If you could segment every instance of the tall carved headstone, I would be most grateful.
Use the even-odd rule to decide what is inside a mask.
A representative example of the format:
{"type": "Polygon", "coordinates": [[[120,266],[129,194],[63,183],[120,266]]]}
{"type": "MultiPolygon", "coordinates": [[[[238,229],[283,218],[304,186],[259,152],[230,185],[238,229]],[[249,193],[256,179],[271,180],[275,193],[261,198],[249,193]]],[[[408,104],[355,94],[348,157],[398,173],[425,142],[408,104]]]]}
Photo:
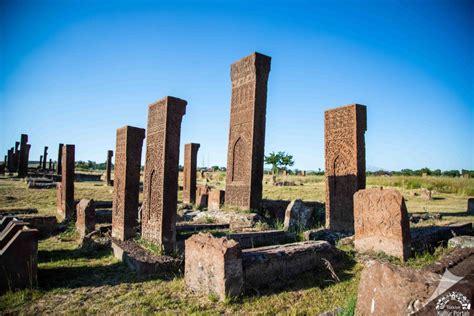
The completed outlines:
{"type": "Polygon", "coordinates": [[[354,228],[353,196],[356,191],[365,188],[366,181],[365,176],[365,142],[366,120],[366,106],[355,104],[325,111],[325,166],[326,188],[326,224],[329,229],[353,232],[354,228]]]}
{"type": "Polygon", "coordinates": [[[383,252],[389,255],[398,257],[405,261],[410,255],[410,231],[408,215],[404,199],[400,192],[394,189],[388,189],[374,188],[369,189],[360,190],[354,194],[355,237],[354,242],[356,250],[363,252],[372,251],[383,252]]]}
{"type": "Polygon", "coordinates": [[[48,146],[46,146],[44,147],[43,162],[42,169],[45,170],[46,170],[46,165],[48,153],[48,146]]]}
{"type": "Polygon", "coordinates": [[[63,145],[61,142],[59,145],[58,152],[57,169],[57,174],[60,175],[62,171],[62,155],[63,145]]]}
{"type": "Polygon", "coordinates": [[[28,164],[28,148],[27,144],[28,140],[28,135],[22,133],[21,137],[19,159],[18,176],[21,177],[25,177],[27,176],[28,164]]]}
{"type": "Polygon", "coordinates": [[[7,167],[7,168],[9,172],[13,172],[14,170],[14,149],[13,147],[7,151],[8,160],[7,167]]]}
{"type": "Polygon", "coordinates": [[[61,183],[57,185],[58,195],[58,210],[63,217],[67,219],[71,219],[74,218],[75,211],[74,204],[74,189],[75,167],[75,145],[64,145],[62,152],[62,172],[61,183]]]}
{"type": "Polygon", "coordinates": [[[41,169],[43,164],[43,155],[40,155],[40,157],[38,169],[41,169]]]}
{"type": "Polygon", "coordinates": [[[196,183],[197,161],[197,155],[200,145],[196,143],[185,144],[184,164],[183,177],[183,203],[196,203],[196,183]]]}
{"type": "Polygon", "coordinates": [[[106,167],[106,182],[107,186],[111,186],[112,185],[111,174],[112,164],[113,150],[108,150],[107,154],[106,167]]]}
{"type": "Polygon", "coordinates": [[[264,154],[265,133],[266,115],[267,85],[271,62],[272,58],[258,53],[254,53],[231,65],[232,92],[230,125],[228,149],[227,170],[225,204],[229,206],[235,206],[246,209],[257,209],[261,207],[264,154]]]}
{"type": "Polygon", "coordinates": [[[160,245],[165,252],[171,252],[175,250],[176,238],[176,225],[179,155],[179,151],[182,117],[185,113],[187,102],[177,98],[168,96],[149,106],[147,132],[147,142],[144,187],[144,199],[142,209],[142,238],[160,245]]]}
{"type": "Polygon", "coordinates": [[[20,142],[15,142],[15,147],[12,149],[14,149],[13,154],[13,170],[14,172],[18,172],[19,165],[20,165],[19,161],[20,157],[20,152],[19,145],[20,147],[20,142]]]}
{"type": "Polygon", "coordinates": [[[123,241],[135,237],[135,228],[138,222],[139,192],[140,180],[141,160],[143,141],[145,134],[145,129],[128,126],[117,129],[115,156],[114,191],[112,217],[112,237],[123,241]]]}

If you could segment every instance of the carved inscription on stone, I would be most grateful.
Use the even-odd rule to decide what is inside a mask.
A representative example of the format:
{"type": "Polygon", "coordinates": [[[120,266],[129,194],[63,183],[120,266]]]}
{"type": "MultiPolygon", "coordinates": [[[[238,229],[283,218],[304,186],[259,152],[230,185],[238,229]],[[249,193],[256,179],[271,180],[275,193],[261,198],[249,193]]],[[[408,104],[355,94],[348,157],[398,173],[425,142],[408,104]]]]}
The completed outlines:
{"type": "Polygon", "coordinates": [[[127,126],[117,129],[116,140],[114,182],[114,190],[112,220],[112,237],[121,240],[127,240],[135,237],[135,228],[138,222],[139,188],[140,182],[141,157],[143,142],[145,135],[145,129],[130,126],[127,126]]]}
{"type": "Polygon", "coordinates": [[[235,206],[247,209],[257,209],[261,206],[264,146],[265,138],[266,108],[267,84],[270,68],[271,58],[255,52],[231,65],[232,94],[231,103],[231,111],[228,152],[225,205],[235,206]]]}
{"type": "Polygon", "coordinates": [[[196,183],[197,161],[197,155],[200,145],[195,143],[190,143],[185,145],[184,165],[183,176],[183,203],[196,203],[196,183]]]}
{"type": "Polygon", "coordinates": [[[176,240],[176,216],[178,181],[179,148],[182,117],[185,113],[187,101],[172,97],[166,97],[149,106],[148,118],[146,159],[145,166],[144,201],[142,209],[142,238],[159,244],[167,252],[174,251],[176,240]]]}
{"type": "Polygon", "coordinates": [[[365,188],[365,140],[364,136],[366,129],[366,106],[356,104],[325,111],[325,164],[326,186],[326,224],[330,229],[348,231],[354,231],[353,196],[357,190],[365,188]]]}
{"type": "Polygon", "coordinates": [[[362,252],[371,251],[382,251],[389,255],[398,257],[405,261],[409,257],[410,253],[410,235],[408,214],[403,196],[397,190],[391,189],[376,189],[367,189],[358,191],[354,196],[355,236],[355,246],[357,250],[362,252]]]}

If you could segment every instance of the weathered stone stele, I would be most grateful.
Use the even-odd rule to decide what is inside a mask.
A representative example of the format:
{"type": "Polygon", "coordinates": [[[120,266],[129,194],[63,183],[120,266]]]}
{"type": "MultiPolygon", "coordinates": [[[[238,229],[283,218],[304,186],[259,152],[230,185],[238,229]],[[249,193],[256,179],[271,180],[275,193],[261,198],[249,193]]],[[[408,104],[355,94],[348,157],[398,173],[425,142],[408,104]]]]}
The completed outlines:
{"type": "Polygon", "coordinates": [[[114,191],[112,215],[112,237],[123,241],[135,237],[135,228],[138,222],[139,192],[142,148],[145,135],[145,129],[130,126],[127,126],[117,129],[115,156],[114,185],[114,191]]]}
{"type": "Polygon", "coordinates": [[[13,152],[13,166],[14,172],[18,172],[18,170],[20,163],[19,161],[20,157],[20,152],[19,145],[20,147],[20,142],[15,142],[15,146],[16,147],[12,148],[13,152]]]}
{"type": "Polygon", "coordinates": [[[63,145],[61,142],[58,147],[58,152],[57,169],[57,174],[60,175],[62,171],[62,155],[63,145]]]}
{"type": "Polygon", "coordinates": [[[48,146],[45,146],[44,149],[43,160],[42,169],[45,170],[46,170],[46,165],[48,153],[48,146]]]}
{"type": "Polygon", "coordinates": [[[175,250],[176,240],[176,223],[179,161],[179,152],[182,116],[185,114],[187,101],[168,96],[149,106],[147,132],[147,143],[144,182],[144,199],[142,209],[142,238],[155,243],[162,247],[165,252],[169,253],[175,250]]]}
{"type": "Polygon", "coordinates": [[[243,291],[242,251],[238,242],[224,238],[214,238],[209,234],[196,234],[185,241],[185,274],[185,282],[188,287],[194,291],[202,293],[216,295],[220,300],[224,300],[226,297],[237,296],[243,291]]]}
{"type": "Polygon", "coordinates": [[[271,62],[272,58],[258,53],[254,53],[231,65],[232,94],[227,166],[226,189],[225,204],[229,206],[235,206],[245,209],[259,209],[261,206],[264,150],[266,117],[267,85],[271,62]]]}
{"type": "Polygon", "coordinates": [[[325,111],[325,167],[326,189],[326,224],[328,229],[353,232],[354,230],[353,196],[356,191],[365,188],[366,181],[365,177],[365,142],[366,120],[366,106],[355,104],[325,111]]]}
{"type": "Polygon", "coordinates": [[[7,168],[9,172],[13,172],[14,171],[13,156],[14,158],[13,152],[13,148],[12,148],[7,151],[7,157],[8,159],[7,164],[7,168]]]}
{"type": "Polygon", "coordinates": [[[57,193],[58,205],[58,212],[66,219],[70,219],[74,218],[75,213],[74,204],[74,189],[75,167],[75,145],[63,145],[62,160],[62,172],[61,183],[57,185],[57,189],[59,192],[57,193]]]}
{"type": "Polygon", "coordinates": [[[196,183],[197,161],[197,155],[200,145],[196,143],[185,144],[184,162],[183,179],[183,203],[196,203],[196,183]]]}
{"type": "Polygon", "coordinates": [[[220,209],[222,204],[224,204],[225,198],[225,191],[223,190],[211,190],[208,194],[208,210],[211,211],[218,210],[220,209]]]}
{"type": "Polygon", "coordinates": [[[39,165],[38,168],[41,169],[43,164],[43,155],[40,155],[39,165]]]}
{"type": "Polygon", "coordinates": [[[19,157],[18,176],[21,177],[25,177],[27,176],[28,166],[28,148],[27,144],[28,140],[28,135],[22,133],[21,137],[20,148],[19,157]]]}
{"type": "Polygon", "coordinates": [[[408,259],[410,255],[410,248],[411,244],[408,214],[403,196],[397,190],[389,189],[374,188],[370,189],[361,190],[355,193],[354,198],[355,236],[354,242],[356,250],[362,252],[374,251],[377,252],[383,252],[388,255],[398,257],[403,260],[408,259]]]}
{"type": "Polygon", "coordinates": [[[76,210],[77,214],[76,215],[76,229],[79,234],[81,238],[95,230],[95,210],[94,201],[91,199],[82,199],[77,205],[76,210]]]}
{"type": "Polygon", "coordinates": [[[303,231],[310,228],[314,220],[314,209],[311,207],[305,205],[302,200],[297,199],[292,201],[288,206],[285,213],[284,224],[284,229],[291,231],[303,231]]]}
{"type": "Polygon", "coordinates": [[[113,150],[108,150],[107,154],[106,167],[106,184],[107,186],[111,186],[112,184],[111,176],[112,164],[113,150]]]}

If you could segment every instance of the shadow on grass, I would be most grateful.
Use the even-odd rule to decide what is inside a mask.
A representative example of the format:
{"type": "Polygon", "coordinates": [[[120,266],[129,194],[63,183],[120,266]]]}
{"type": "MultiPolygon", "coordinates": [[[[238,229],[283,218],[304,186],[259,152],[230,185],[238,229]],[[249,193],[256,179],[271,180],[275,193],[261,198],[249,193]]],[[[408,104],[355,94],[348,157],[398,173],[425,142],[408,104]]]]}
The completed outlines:
{"type": "Polygon", "coordinates": [[[302,290],[316,287],[323,289],[340,282],[351,280],[355,276],[353,269],[356,263],[353,253],[347,253],[343,251],[338,251],[337,255],[330,261],[333,271],[339,280],[336,280],[329,268],[324,267],[324,265],[320,265],[318,269],[299,274],[297,276],[287,277],[283,275],[276,276],[273,282],[264,288],[254,289],[247,285],[243,285],[246,287],[243,297],[238,300],[242,300],[246,297],[251,297],[256,295],[263,296],[281,293],[281,292],[302,290]]]}
{"type": "Polygon", "coordinates": [[[99,287],[106,285],[116,285],[124,283],[138,283],[150,280],[158,279],[167,281],[175,278],[178,274],[168,273],[141,275],[131,270],[123,262],[116,262],[111,264],[105,263],[100,264],[97,260],[111,258],[112,254],[110,249],[87,251],[80,248],[70,250],[59,250],[45,251],[43,250],[38,252],[38,263],[52,263],[53,267],[41,268],[38,269],[38,283],[40,288],[47,290],[55,288],[99,287]],[[54,263],[64,260],[76,260],[79,259],[86,259],[81,261],[82,265],[71,267],[66,264],[54,263]],[[94,260],[96,260],[93,264],[87,262],[87,259],[94,260]]]}

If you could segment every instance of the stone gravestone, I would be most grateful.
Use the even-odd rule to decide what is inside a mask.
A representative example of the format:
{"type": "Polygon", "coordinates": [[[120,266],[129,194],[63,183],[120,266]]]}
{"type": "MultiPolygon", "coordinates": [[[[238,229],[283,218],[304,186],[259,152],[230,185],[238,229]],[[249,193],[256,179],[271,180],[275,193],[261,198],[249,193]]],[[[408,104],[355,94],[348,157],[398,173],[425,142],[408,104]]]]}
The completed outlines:
{"type": "Polygon", "coordinates": [[[11,149],[14,149],[13,154],[13,166],[14,172],[18,172],[19,164],[20,154],[19,145],[20,147],[20,142],[15,142],[15,147],[11,149]]]}
{"type": "Polygon", "coordinates": [[[30,144],[27,144],[27,152],[26,157],[27,155],[26,160],[27,162],[26,167],[28,171],[29,161],[29,157],[31,146],[30,144]]]}
{"type": "Polygon", "coordinates": [[[106,167],[106,185],[109,186],[113,185],[112,182],[111,178],[112,160],[113,154],[113,150],[108,150],[107,154],[106,167]]]}
{"type": "Polygon", "coordinates": [[[183,177],[183,203],[196,203],[196,183],[197,161],[197,155],[200,145],[196,143],[185,144],[184,164],[183,177]]]}
{"type": "Polygon", "coordinates": [[[51,157],[49,160],[49,164],[48,169],[50,172],[52,170],[53,164],[51,157]]]}
{"type": "Polygon", "coordinates": [[[467,209],[468,212],[474,213],[474,198],[468,198],[468,202],[467,209]]]}
{"type": "Polygon", "coordinates": [[[220,210],[222,204],[223,206],[225,199],[225,191],[223,190],[211,190],[208,194],[208,209],[209,211],[220,210]]]}
{"type": "Polygon", "coordinates": [[[297,199],[292,201],[287,207],[285,214],[284,223],[284,230],[300,232],[310,228],[314,221],[314,209],[311,207],[305,205],[302,200],[297,199]]]}
{"type": "Polygon", "coordinates": [[[197,185],[196,196],[196,201],[195,205],[199,208],[207,208],[208,206],[208,195],[210,190],[209,186],[205,185],[199,185],[198,187],[197,185]]]}
{"type": "Polygon", "coordinates": [[[354,198],[355,234],[354,242],[356,250],[362,252],[373,251],[377,252],[381,251],[388,255],[398,257],[403,260],[409,259],[410,253],[410,231],[408,215],[404,199],[400,192],[394,189],[373,188],[369,189],[361,190],[355,193],[354,198]]]}
{"type": "Polygon", "coordinates": [[[76,210],[77,214],[76,223],[76,228],[81,238],[94,231],[95,229],[95,210],[94,201],[91,199],[82,199],[77,205],[76,210]]]}
{"type": "Polygon", "coordinates": [[[264,151],[266,116],[267,83],[270,70],[271,58],[258,53],[254,53],[231,65],[232,94],[231,105],[231,113],[229,135],[227,167],[225,205],[236,206],[245,209],[257,209],[261,208],[264,151]]]}
{"type": "Polygon", "coordinates": [[[48,153],[48,146],[46,146],[44,147],[43,162],[42,169],[45,170],[46,170],[46,165],[48,153]]]}
{"type": "Polygon", "coordinates": [[[353,196],[356,191],[365,188],[365,142],[366,120],[366,106],[355,104],[325,111],[325,167],[326,189],[326,224],[329,229],[342,231],[353,232],[354,228],[353,196]]]}
{"type": "Polygon", "coordinates": [[[60,175],[62,171],[62,153],[63,145],[61,142],[58,147],[58,152],[57,169],[57,174],[60,175]]]}
{"type": "Polygon", "coordinates": [[[43,155],[40,155],[40,157],[38,169],[41,169],[43,164],[43,155]]]}
{"type": "Polygon", "coordinates": [[[149,106],[146,142],[146,156],[144,180],[144,195],[141,224],[142,230],[142,238],[157,244],[167,253],[174,251],[176,244],[176,221],[179,163],[179,152],[182,117],[185,113],[187,102],[177,98],[168,96],[149,106]]]}
{"type": "Polygon", "coordinates": [[[8,159],[7,164],[7,168],[9,172],[13,172],[14,168],[13,161],[14,158],[13,153],[13,148],[12,148],[7,151],[7,157],[8,159]]]}
{"type": "Polygon", "coordinates": [[[145,129],[130,126],[127,126],[117,129],[115,155],[114,186],[114,193],[112,211],[112,237],[122,241],[135,237],[135,228],[138,222],[139,192],[142,148],[145,135],[145,129]]]}
{"type": "Polygon", "coordinates": [[[19,159],[18,176],[23,178],[27,176],[28,166],[28,144],[27,146],[28,139],[28,135],[22,133],[21,137],[20,148],[19,159]]]}
{"type": "Polygon", "coordinates": [[[70,219],[74,218],[75,213],[74,204],[74,189],[75,167],[75,145],[63,145],[62,160],[62,172],[61,183],[57,183],[57,208],[59,213],[66,219],[70,219]]]}

